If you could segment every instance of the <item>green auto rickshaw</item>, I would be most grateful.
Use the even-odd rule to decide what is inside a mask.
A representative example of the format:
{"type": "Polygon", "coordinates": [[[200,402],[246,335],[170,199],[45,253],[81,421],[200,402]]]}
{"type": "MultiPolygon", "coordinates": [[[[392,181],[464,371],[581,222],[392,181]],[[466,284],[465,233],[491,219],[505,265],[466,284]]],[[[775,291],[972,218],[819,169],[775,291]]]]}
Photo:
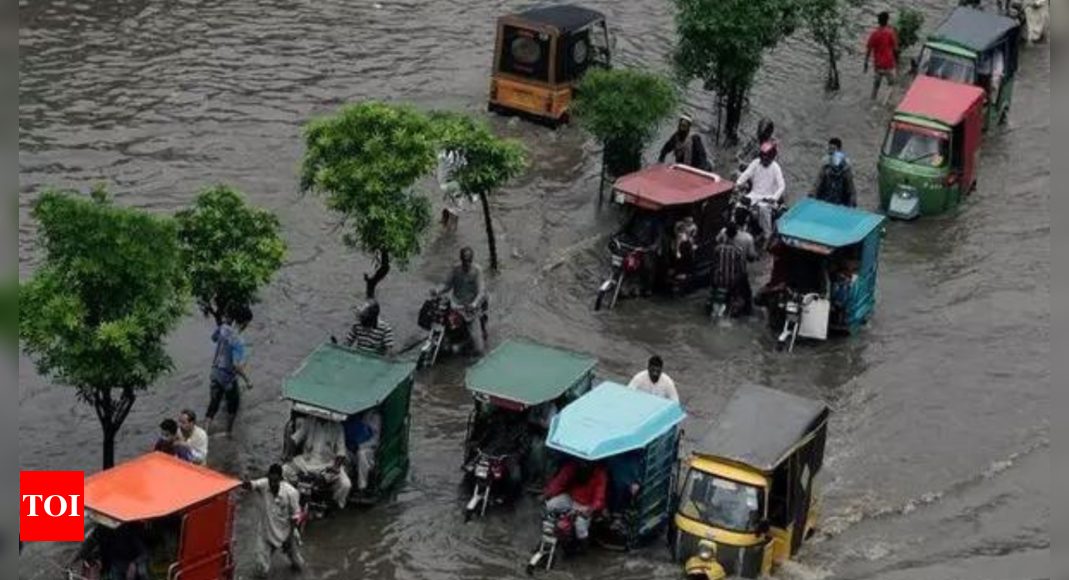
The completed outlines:
{"type": "Polygon", "coordinates": [[[981,88],[930,77],[922,76],[916,78],[891,120],[878,163],[878,179],[881,208],[889,217],[906,220],[943,213],[958,206],[964,197],[973,191],[976,184],[978,150],[981,142],[984,93],[981,88]]]}
{"type": "Polygon", "coordinates": [[[919,74],[981,87],[988,97],[983,124],[985,128],[996,122],[1002,123],[1006,120],[1013,96],[1014,81],[1018,66],[1020,39],[1020,24],[1017,20],[993,13],[960,6],[930,35],[921,52],[918,68],[919,74]]]}

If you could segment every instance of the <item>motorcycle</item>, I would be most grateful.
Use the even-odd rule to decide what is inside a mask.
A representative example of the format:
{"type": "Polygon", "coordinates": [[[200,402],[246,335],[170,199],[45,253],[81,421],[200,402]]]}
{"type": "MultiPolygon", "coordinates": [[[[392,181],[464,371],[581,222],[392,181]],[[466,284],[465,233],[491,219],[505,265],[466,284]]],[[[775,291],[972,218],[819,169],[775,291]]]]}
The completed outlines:
{"type": "Polygon", "coordinates": [[[781,351],[792,353],[801,327],[802,317],[806,306],[813,300],[818,298],[818,294],[803,294],[789,289],[781,296],[780,307],[784,314],[784,326],[777,339],[777,348],[781,351]]]}
{"type": "Polygon", "coordinates": [[[420,310],[418,321],[418,325],[428,333],[420,349],[418,368],[426,368],[434,365],[443,349],[455,355],[469,347],[472,341],[468,322],[475,316],[479,316],[484,342],[487,334],[486,325],[488,317],[484,308],[481,312],[470,312],[453,304],[447,296],[432,293],[432,296],[425,301],[420,310]]]}
{"type": "MultiPolygon", "coordinates": [[[[739,230],[749,233],[753,238],[757,248],[764,248],[766,240],[770,237],[773,232],[764,232],[761,223],[758,206],[748,197],[749,185],[747,184],[736,189],[729,202],[725,221],[732,221],[738,226],[739,230]]],[[[773,226],[786,211],[786,207],[781,201],[772,207],[772,222],[773,226]]]]}
{"type": "Polygon", "coordinates": [[[543,568],[547,571],[551,570],[559,551],[567,552],[572,549],[578,542],[575,529],[577,513],[573,511],[563,512],[556,512],[546,511],[543,516],[542,527],[542,532],[539,545],[529,560],[526,569],[527,575],[533,575],[538,568],[543,568]]]}
{"type": "Polygon", "coordinates": [[[326,475],[319,473],[302,473],[297,476],[297,481],[294,486],[298,492],[302,515],[300,528],[303,532],[304,525],[311,520],[318,520],[324,518],[330,510],[332,503],[331,483],[326,475]]]}
{"type": "Polygon", "coordinates": [[[643,249],[630,246],[614,238],[610,244],[612,271],[609,278],[603,282],[599,288],[595,303],[594,310],[599,311],[604,307],[611,310],[616,304],[620,296],[625,283],[625,279],[630,275],[640,274],[643,267],[647,251],[643,249]]]}
{"type": "Polygon", "coordinates": [[[474,483],[472,496],[465,508],[465,522],[471,521],[477,513],[480,517],[485,515],[492,498],[492,494],[501,487],[507,485],[510,472],[509,464],[512,458],[509,454],[497,455],[491,455],[479,449],[474,460],[469,466],[474,483]]]}
{"type": "Polygon", "coordinates": [[[715,320],[719,320],[725,318],[729,315],[730,294],[727,288],[718,287],[714,287],[711,295],[706,305],[706,311],[708,316],[715,320]]]}

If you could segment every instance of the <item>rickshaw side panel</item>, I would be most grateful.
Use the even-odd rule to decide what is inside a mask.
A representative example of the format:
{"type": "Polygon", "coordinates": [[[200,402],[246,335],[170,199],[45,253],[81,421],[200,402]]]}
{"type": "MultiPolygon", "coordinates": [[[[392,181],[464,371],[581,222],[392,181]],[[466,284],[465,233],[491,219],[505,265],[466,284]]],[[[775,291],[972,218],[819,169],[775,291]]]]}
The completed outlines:
{"type": "Polygon", "coordinates": [[[169,576],[174,579],[191,580],[224,580],[233,577],[232,543],[234,506],[231,496],[227,494],[216,498],[210,502],[194,509],[184,516],[178,556],[178,566],[169,576]]]}
{"type": "Polygon", "coordinates": [[[644,452],[640,497],[637,503],[637,527],[633,532],[636,539],[641,540],[657,533],[672,518],[672,497],[678,458],[679,431],[677,427],[649,444],[644,452]]]}
{"type": "Polygon", "coordinates": [[[862,245],[861,263],[855,290],[849,304],[845,319],[848,332],[852,334],[868,321],[875,309],[878,272],[878,264],[882,235],[879,228],[868,235],[862,245]]]}
{"type": "Polygon", "coordinates": [[[386,490],[404,480],[409,468],[409,458],[410,398],[414,379],[409,378],[388,397],[379,408],[382,415],[382,433],[376,455],[377,489],[386,490]]]}

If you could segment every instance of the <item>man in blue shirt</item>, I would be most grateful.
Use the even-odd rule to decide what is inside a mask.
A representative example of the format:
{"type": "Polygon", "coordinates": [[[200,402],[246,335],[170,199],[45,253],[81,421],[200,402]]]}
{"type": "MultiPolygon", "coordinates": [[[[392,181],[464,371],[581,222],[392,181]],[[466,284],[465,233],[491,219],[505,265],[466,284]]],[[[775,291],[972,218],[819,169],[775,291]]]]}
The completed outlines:
{"type": "Polygon", "coordinates": [[[253,386],[246,373],[246,348],[241,334],[252,319],[252,314],[248,306],[242,305],[232,309],[224,324],[216,328],[212,335],[212,340],[215,346],[211,375],[210,401],[205,417],[205,429],[208,431],[225,398],[228,416],[226,432],[231,435],[240,404],[239,378],[250,390],[253,386]]]}

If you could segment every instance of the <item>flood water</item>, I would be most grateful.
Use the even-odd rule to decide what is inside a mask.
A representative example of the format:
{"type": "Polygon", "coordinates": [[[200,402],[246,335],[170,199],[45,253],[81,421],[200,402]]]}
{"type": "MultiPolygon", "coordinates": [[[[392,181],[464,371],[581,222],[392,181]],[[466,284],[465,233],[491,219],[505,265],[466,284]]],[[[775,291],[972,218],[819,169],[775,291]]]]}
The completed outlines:
{"type": "MultiPolygon", "coordinates": [[[[984,137],[978,192],[961,210],[945,217],[889,226],[882,259],[878,312],[860,336],[776,354],[760,321],[715,328],[700,316],[701,298],[625,303],[610,314],[592,312],[593,294],[606,268],[605,237],[616,225],[613,210],[597,208],[598,154],[589,140],[574,127],[555,132],[502,118],[489,118],[501,134],[521,139],[530,150],[531,170],[493,200],[503,258],[502,272],[492,279],[492,342],[523,337],[596,355],[602,377],[625,379],[654,351],[663,355],[688,408],[687,440],[695,440],[737,386],[754,383],[825,400],[835,409],[828,449],[824,531],[781,576],[790,579],[1049,579],[1049,238],[1050,52],[1043,46],[1024,50],[1010,124],[984,137]]],[[[212,438],[211,465],[230,474],[257,476],[278,456],[287,407],[278,400],[280,381],[316,344],[349,325],[369,261],[343,247],[335,219],[317,199],[297,194],[301,125],[311,117],[366,98],[480,113],[484,110],[495,18],[526,3],[495,0],[225,0],[20,0],[20,101],[19,106],[20,276],[32,273],[36,253],[28,206],[44,185],[80,188],[108,182],[122,203],[170,213],[189,202],[198,188],[225,181],[280,214],[290,247],[290,261],[266,291],[248,333],[256,389],[247,396],[235,438],[212,438]]],[[[394,500],[368,511],[355,510],[313,526],[305,540],[311,578],[438,579],[523,577],[522,563],[536,542],[538,507],[530,500],[466,526],[461,516],[460,460],[469,400],[462,386],[463,361],[452,361],[420,376],[413,403],[412,472],[394,500]]],[[[767,114],[777,122],[789,190],[797,196],[809,187],[828,136],[842,136],[855,166],[863,206],[876,207],[875,160],[891,108],[872,104],[858,54],[844,62],[844,91],[831,97],[822,91],[823,59],[806,41],[796,38],[771,54],[756,84],[750,120],[767,114]]],[[[98,469],[100,431],[94,416],[68,389],[48,387],[24,357],[19,370],[20,469],[98,469]]],[[[129,458],[151,447],[161,416],[206,405],[210,324],[192,314],[170,341],[177,370],[140,399],[120,435],[119,458],[129,458]]],[[[433,230],[408,272],[393,272],[380,288],[385,314],[402,339],[416,337],[415,316],[422,298],[466,243],[486,253],[479,214],[467,212],[456,235],[433,230]]],[[[674,32],[670,2],[585,2],[606,12],[618,35],[617,62],[664,71],[674,32]]],[[[598,553],[562,565],[547,578],[637,580],[680,576],[661,544],[629,554],[598,553]]],[[[20,578],[54,578],[64,547],[34,544],[23,558],[20,578]]],[[[240,574],[251,572],[250,514],[242,510],[239,529],[240,574]]],[[[706,131],[714,122],[710,97],[695,90],[687,103],[706,131]]],[[[923,1],[931,27],[951,2],[923,1]]],[[[274,577],[290,576],[280,563],[274,577]]]]}

